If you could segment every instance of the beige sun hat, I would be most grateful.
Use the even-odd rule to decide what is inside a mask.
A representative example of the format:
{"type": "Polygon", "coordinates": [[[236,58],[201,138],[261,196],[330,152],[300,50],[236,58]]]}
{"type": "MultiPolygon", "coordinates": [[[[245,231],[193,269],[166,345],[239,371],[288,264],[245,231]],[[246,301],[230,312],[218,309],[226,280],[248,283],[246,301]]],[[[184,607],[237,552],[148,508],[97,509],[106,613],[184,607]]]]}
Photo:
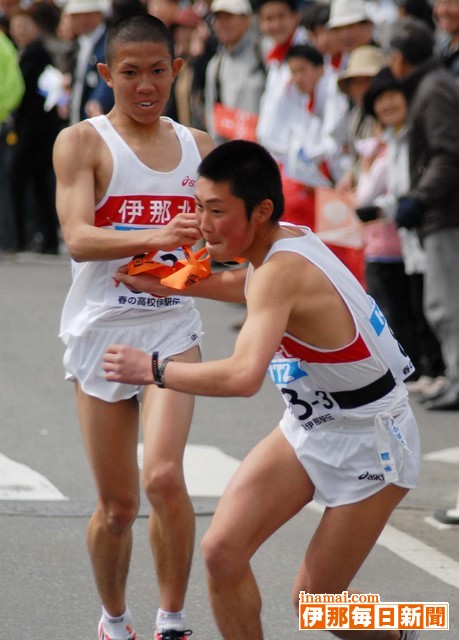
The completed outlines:
{"type": "Polygon", "coordinates": [[[363,0],[332,0],[330,7],[330,16],[327,25],[328,28],[336,28],[371,20],[367,11],[365,3],[363,0]]]}
{"type": "Polygon", "coordinates": [[[370,45],[366,45],[355,48],[350,54],[345,67],[338,79],[338,84],[341,90],[345,92],[347,81],[352,78],[361,77],[373,77],[385,66],[386,62],[385,56],[382,50],[378,47],[370,45]]]}

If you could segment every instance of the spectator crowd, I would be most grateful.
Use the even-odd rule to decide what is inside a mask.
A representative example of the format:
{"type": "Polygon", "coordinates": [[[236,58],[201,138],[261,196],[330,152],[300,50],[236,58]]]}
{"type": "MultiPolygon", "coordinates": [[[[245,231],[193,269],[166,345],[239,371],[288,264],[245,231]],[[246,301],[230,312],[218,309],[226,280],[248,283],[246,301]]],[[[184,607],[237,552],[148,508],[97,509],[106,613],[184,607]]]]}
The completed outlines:
{"type": "Polygon", "coordinates": [[[56,255],[62,246],[55,207],[55,181],[52,162],[53,143],[61,129],[84,119],[109,112],[113,104],[112,90],[101,80],[96,64],[103,62],[106,27],[124,15],[146,12],[156,16],[169,26],[183,64],[164,114],[181,123],[210,133],[216,144],[239,138],[261,142],[277,161],[282,173],[285,201],[284,221],[316,228],[320,218],[319,194],[325,191],[351,207],[362,236],[359,251],[329,245],[364,283],[417,368],[408,385],[429,410],[459,410],[459,400],[459,188],[459,0],[113,0],[0,0],[0,251],[4,254],[28,251],[56,255]]]}

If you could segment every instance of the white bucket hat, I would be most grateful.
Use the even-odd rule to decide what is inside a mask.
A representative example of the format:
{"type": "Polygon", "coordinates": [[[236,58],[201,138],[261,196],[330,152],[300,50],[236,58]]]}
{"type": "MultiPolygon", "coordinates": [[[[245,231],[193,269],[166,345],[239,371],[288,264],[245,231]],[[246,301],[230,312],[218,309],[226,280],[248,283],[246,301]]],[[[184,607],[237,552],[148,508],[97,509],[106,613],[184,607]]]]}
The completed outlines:
{"type": "Polygon", "coordinates": [[[244,15],[248,16],[252,15],[252,7],[249,0],[213,0],[210,7],[210,10],[212,13],[223,12],[235,15],[244,15]]]}
{"type": "Polygon", "coordinates": [[[371,20],[367,11],[364,0],[332,0],[330,7],[330,17],[326,27],[331,28],[336,28],[371,20]]]}
{"type": "Polygon", "coordinates": [[[103,14],[107,14],[109,10],[109,3],[105,0],[68,0],[64,7],[64,13],[69,14],[94,13],[99,12],[103,14]]]}

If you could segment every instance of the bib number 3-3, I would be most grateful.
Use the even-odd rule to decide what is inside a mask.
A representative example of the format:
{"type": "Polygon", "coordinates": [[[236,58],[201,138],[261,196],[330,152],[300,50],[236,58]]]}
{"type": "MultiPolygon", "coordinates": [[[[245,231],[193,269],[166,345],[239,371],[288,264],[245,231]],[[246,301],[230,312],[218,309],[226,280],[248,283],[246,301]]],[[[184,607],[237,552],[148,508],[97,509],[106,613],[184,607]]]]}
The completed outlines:
{"type": "Polygon", "coordinates": [[[315,394],[319,399],[309,403],[299,398],[298,393],[294,390],[285,387],[281,389],[282,394],[287,397],[289,404],[293,407],[301,407],[305,410],[301,415],[297,415],[299,410],[293,410],[298,420],[306,420],[312,416],[314,410],[312,406],[320,404],[324,409],[332,409],[334,405],[333,400],[323,391],[315,391],[315,394]]]}

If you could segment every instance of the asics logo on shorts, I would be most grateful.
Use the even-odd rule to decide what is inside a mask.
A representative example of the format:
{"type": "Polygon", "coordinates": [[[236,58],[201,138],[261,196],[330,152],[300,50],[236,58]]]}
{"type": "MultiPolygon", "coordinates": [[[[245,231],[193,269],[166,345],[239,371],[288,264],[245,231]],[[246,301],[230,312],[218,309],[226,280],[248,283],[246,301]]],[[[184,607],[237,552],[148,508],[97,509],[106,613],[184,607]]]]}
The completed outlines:
{"type": "Polygon", "coordinates": [[[367,471],[360,475],[358,479],[361,480],[377,481],[381,481],[384,482],[385,478],[384,479],[384,474],[371,474],[367,471]]]}

